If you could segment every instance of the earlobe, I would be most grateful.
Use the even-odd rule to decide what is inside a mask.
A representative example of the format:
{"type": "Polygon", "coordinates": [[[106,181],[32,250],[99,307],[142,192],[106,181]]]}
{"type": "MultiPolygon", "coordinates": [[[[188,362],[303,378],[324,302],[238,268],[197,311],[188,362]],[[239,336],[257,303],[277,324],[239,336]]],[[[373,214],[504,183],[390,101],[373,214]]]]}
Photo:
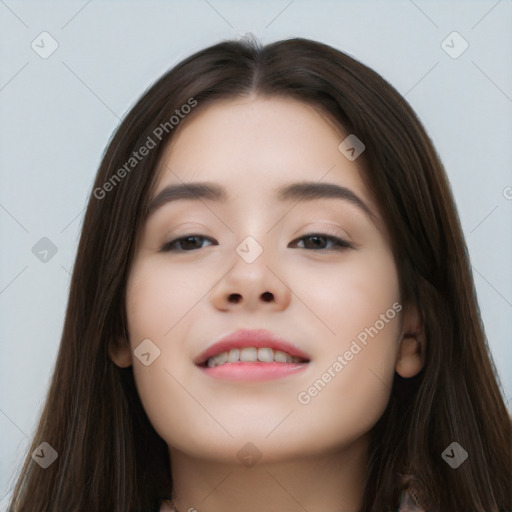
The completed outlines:
{"type": "Polygon", "coordinates": [[[403,332],[399,345],[395,370],[402,378],[411,378],[418,374],[423,368],[425,361],[425,341],[424,329],[416,306],[408,307],[406,312],[404,313],[403,332]]]}
{"type": "Polygon", "coordinates": [[[110,343],[108,349],[111,360],[119,367],[124,368],[131,366],[133,362],[132,360],[132,356],[129,342],[126,340],[121,340],[116,343],[110,343]]]}

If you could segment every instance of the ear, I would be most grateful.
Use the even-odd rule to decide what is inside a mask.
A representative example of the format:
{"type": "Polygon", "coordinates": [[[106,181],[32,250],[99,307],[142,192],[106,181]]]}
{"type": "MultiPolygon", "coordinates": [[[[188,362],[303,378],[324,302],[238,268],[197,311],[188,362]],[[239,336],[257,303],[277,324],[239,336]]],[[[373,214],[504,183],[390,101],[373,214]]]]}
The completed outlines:
{"type": "Polygon", "coordinates": [[[123,337],[124,338],[109,343],[108,349],[110,358],[118,367],[125,368],[131,366],[133,362],[132,357],[130,345],[129,341],[123,337]]]}
{"type": "Polygon", "coordinates": [[[403,313],[402,332],[398,350],[396,365],[396,371],[401,377],[406,378],[413,377],[419,373],[423,367],[425,362],[425,357],[426,341],[423,322],[419,313],[416,305],[408,305],[403,313]]]}

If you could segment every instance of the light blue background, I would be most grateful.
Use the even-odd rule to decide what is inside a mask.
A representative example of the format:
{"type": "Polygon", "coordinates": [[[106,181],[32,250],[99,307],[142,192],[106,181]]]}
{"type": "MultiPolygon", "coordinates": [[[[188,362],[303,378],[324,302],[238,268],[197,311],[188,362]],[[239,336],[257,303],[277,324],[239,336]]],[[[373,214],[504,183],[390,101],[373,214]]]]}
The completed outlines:
{"type": "Polygon", "coordinates": [[[1,350],[0,397],[0,510],[4,510],[43,403],[59,345],[69,284],[84,209],[102,153],[120,118],[155,79],[184,57],[222,39],[253,33],[264,42],[295,36],[313,38],[342,49],[379,72],[404,94],[424,123],[446,167],[459,210],[470,253],[483,320],[507,399],[512,400],[512,233],[511,228],[512,188],[512,79],[511,52],[512,1],[303,1],[231,1],[219,0],[110,2],[100,1],[65,2],[0,0],[1,63],[0,68],[0,150],[1,172],[0,207],[1,238],[0,265],[1,350]],[[31,43],[42,31],[48,31],[60,46],[48,59],[42,59],[31,47],[31,43]],[[440,46],[451,31],[458,31],[470,46],[458,59],[452,59],[440,46]],[[30,250],[41,237],[49,237],[59,250],[51,260],[42,264],[30,250]]]}

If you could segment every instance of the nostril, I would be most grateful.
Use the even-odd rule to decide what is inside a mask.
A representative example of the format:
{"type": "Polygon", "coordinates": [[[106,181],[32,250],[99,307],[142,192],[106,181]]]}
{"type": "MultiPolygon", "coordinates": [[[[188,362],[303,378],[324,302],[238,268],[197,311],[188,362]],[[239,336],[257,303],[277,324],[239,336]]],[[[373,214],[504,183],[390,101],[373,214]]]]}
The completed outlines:
{"type": "Polygon", "coordinates": [[[268,292],[266,292],[262,294],[262,298],[267,302],[271,302],[269,301],[273,300],[273,296],[272,293],[268,292]]]}
{"type": "Polygon", "coordinates": [[[240,302],[241,297],[240,294],[230,294],[229,298],[227,299],[231,302],[237,303],[240,302]]]}

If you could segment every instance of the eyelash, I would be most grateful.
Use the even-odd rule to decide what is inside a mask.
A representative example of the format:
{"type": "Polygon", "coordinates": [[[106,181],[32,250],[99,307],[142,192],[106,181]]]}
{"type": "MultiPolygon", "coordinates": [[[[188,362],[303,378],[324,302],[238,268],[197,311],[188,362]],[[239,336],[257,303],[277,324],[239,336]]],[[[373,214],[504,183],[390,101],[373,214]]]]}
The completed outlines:
{"type": "MultiPolygon", "coordinates": [[[[332,235],[321,233],[309,233],[297,239],[297,241],[315,237],[322,238],[335,243],[336,248],[327,249],[323,248],[317,249],[306,249],[305,247],[302,249],[311,250],[334,251],[343,251],[354,247],[346,241],[338,237],[332,235]]],[[[180,241],[190,238],[198,238],[212,240],[211,238],[196,234],[189,234],[165,243],[161,248],[159,252],[193,252],[195,249],[190,250],[174,249],[173,246],[180,241]]]]}

